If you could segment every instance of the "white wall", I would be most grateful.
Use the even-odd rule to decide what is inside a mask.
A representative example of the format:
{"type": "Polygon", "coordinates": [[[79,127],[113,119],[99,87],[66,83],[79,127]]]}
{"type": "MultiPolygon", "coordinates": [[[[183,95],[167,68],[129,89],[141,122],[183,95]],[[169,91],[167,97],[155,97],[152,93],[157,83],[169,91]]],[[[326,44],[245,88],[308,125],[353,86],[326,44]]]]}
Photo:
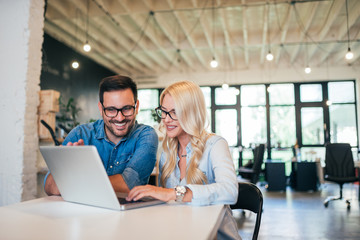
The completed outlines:
{"type": "Polygon", "coordinates": [[[0,94],[1,98],[0,109],[1,118],[0,131],[1,135],[0,142],[0,206],[6,205],[34,198],[36,194],[36,162],[38,145],[37,126],[37,107],[39,103],[38,93],[40,80],[41,64],[41,49],[43,40],[44,4],[44,0],[0,0],[0,69],[1,83],[0,94]]]}
{"type": "Polygon", "coordinates": [[[166,74],[161,75],[157,78],[151,79],[142,79],[141,81],[137,81],[139,88],[159,88],[167,86],[173,82],[181,80],[189,80],[194,81],[200,85],[221,85],[225,81],[229,84],[247,84],[270,83],[293,82],[325,81],[338,80],[360,79],[360,66],[358,63],[357,66],[342,66],[344,67],[331,66],[328,68],[312,68],[311,74],[305,74],[303,68],[292,68],[294,67],[275,69],[252,69],[240,71],[229,72],[225,73],[226,72],[211,71],[199,73],[166,74]]]}

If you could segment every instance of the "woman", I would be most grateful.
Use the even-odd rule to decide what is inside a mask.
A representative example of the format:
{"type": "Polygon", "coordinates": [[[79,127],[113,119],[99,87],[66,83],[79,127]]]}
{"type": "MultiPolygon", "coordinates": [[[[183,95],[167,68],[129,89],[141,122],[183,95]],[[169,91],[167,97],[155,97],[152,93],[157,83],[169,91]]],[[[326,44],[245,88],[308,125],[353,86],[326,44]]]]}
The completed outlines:
{"type": "MultiPolygon", "coordinates": [[[[238,185],[234,167],[226,139],[206,131],[207,114],[204,96],[199,86],[190,81],[182,81],[173,84],[166,88],[162,93],[160,97],[160,106],[156,110],[158,114],[162,119],[161,127],[166,129],[166,135],[162,145],[163,151],[158,164],[160,187],[150,185],[134,187],[129,194],[127,200],[137,200],[146,196],[150,196],[165,201],[174,200],[178,202],[185,202],[195,205],[224,204],[232,204],[236,203],[238,194],[238,185]]],[[[218,232],[218,239],[241,239],[237,231],[237,226],[235,220],[232,215],[230,208],[226,205],[226,214],[218,232]]]]}

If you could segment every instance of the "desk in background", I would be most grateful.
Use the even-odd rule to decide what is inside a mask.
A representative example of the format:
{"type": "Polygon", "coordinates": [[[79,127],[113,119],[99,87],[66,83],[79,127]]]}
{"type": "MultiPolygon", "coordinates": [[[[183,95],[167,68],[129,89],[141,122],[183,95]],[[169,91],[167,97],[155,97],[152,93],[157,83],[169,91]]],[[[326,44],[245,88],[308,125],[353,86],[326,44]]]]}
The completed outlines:
{"type": "Polygon", "coordinates": [[[117,211],[71,203],[63,201],[61,197],[47,197],[3,207],[0,207],[0,239],[57,239],[61,240],[68,239],[74,239],[78,240],[85,239],[104,239],[108,240],[113,239],[182,239],[214,239],[225,212],[224,205],[215,205],[199,207],[182,204],[170,203],[148,207],[124,211],[117,211]]]}
{"type": "Polygon", "coordinates": [[[274,160],[267,160],[265,163],[266,174],[267,188],[268,191],[286,191],[286,180],[285,167],[285,163],[284,161],[274,160]]]}
{"type": "Polygon", "coordinates": [[[307,191],[311,190],[313,191],[317,191],[318,180],[317,171],[317,162],[308,162],[305,161],[301,162],[292,162],[292,172],[290,180],[291,187],[298,191],[307,191]]]}

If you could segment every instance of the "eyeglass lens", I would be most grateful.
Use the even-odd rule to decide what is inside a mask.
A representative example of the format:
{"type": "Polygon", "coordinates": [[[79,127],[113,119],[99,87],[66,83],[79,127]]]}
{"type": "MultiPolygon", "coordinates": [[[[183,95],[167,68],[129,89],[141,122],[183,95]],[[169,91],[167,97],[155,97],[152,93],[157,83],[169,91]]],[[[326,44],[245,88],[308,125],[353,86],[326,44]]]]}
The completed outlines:
{"type": "Polygon", "coordinates": [[[177,117],[175,112],[173,111],[168,112],[160,108],[156,108],[157,115],[161,118],[164,119],[166,118],[166,115],[169,115],[171,119],[176,120],[177,120],[177,117]]]}
{"type": "Polygon", "coordinates": [[[135,106],[126,106],[120,109],[119,109],[112,107],[104,108],[105,115],[108,117],[116,117],[120,111],[121,113],[124,117],[128,117],[133,115],[135,111],[135,106]]]}

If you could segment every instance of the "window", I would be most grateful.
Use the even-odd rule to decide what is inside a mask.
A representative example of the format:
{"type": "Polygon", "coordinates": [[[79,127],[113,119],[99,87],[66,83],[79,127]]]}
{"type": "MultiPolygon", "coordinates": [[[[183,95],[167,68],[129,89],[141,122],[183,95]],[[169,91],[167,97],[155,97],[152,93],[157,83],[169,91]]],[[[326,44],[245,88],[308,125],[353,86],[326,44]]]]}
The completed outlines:
{"type": "Polygon", "coordinates": [[[293,84],[271,84],[268,88],[270,105],[293,105],[295,100],[294,95],[294,88],[293,84]]]}
{"type": "Polygon", "coordinates": [[[329,82],[328,85],[328,90],[329,100],[333,103],[354,103],[355,101],[354,82],[350,82],[346,81],[347,82],[329,82]]]}
{"type": "Polygon", "coordinates": [[[270,109],[270,135],[271,147],[278,148],[288,148],[294,145],[296,140],[295,110],[294,101],[295,103],[294,94],[294,84],[271,84],[268,88],[269,95],[270,109]]]}
{"type": "Polygon", "coordinates": [[[208,123],[207,128],[206,126],[207,131],[211,132],[211,88],[209,87],[201,87],[201,89],[204,95],[205,101],[206,106],[207,110],[208,123]]]}
{"type": "Polygon", "coordinates": [[[263,85],[243,85],[245,86],[241,86],[241,105],[244,106],[252,106],[265,105],[266,101],[265,90],[265,86],[263,85]]]}
{"type": "Polygon", "coordinates": [[[300,87],[300,98],[301,102],[320,102],[323,100],[322,95],[322,88],[321,84],[302,84],[300,87]]]}
{"type": "Polygon", "coordinates": [[[343,82],[330,82],[328,85],[329,102],[330,134],[330,138],[332,143],[350,143],[351,146],[357,146],[358,138],[357,140],[356,117],[356,110],[355,99],[354,82],[347,81],[343,82]]]}
{"type": "Polygon", "coordinates": [[[233,87],[229,87],[228,89],[218,88],[215,89],[215,104],[218,105],[235,105],[237,101],[236,89],[233,87]]]}
{"type": "Polygon", "coordinates": [[[241,129],[242,145],[246,147],[250,147],[254,144],[259,143],[266,143],[267,138],[266,137],[266,111],[265,106],[259,106],[255,107],[242,107],[241,110],[242,121],[241,122],[241,129]]]}
{"type": "Polygon", "coordinates": [[[271,143],[272,147],[279,148],[290,147],[294,145],[296,141],[295,117],[295,106],[270,106],[270,133],[271,143]]]}
{"type": "Polygon", "coordinates": [[[266,105],[265,86],[263,85],[245,85],[240,87],[241,95],[241,144],[247,148],[251,147],[256,144],[266,143],[266,112],[265,103],[266,105]]]}
{"type": "Polygon", "coordinates": [[[321,107],[307,107],[301,109],[301,113],[302,135],[302,141],[303,145],[319,145],[324,144],[324,129],[323,108],[321,107]]]}
{"type": "Polygon", "coordinates": [[[219,135],[225,138],[230,146],[236,146],[237,144],[237,131],[238,133],[237,124],[237,113],[236,109],[219,109],[215,111],[215,117],[216,125],[215,132],[219,135]]]}
{"type": "Polygon", "coordinates": [[[152,126],[153,126],[159,123],[154,120],[156,119],[156,115],[154,111],[153,110],[157,107],[159,106],[159,90],[155,89],[139,89],[138,92],[138,96],[140,108],[139,112],[137,116],[137,122],[152,126]]]}

